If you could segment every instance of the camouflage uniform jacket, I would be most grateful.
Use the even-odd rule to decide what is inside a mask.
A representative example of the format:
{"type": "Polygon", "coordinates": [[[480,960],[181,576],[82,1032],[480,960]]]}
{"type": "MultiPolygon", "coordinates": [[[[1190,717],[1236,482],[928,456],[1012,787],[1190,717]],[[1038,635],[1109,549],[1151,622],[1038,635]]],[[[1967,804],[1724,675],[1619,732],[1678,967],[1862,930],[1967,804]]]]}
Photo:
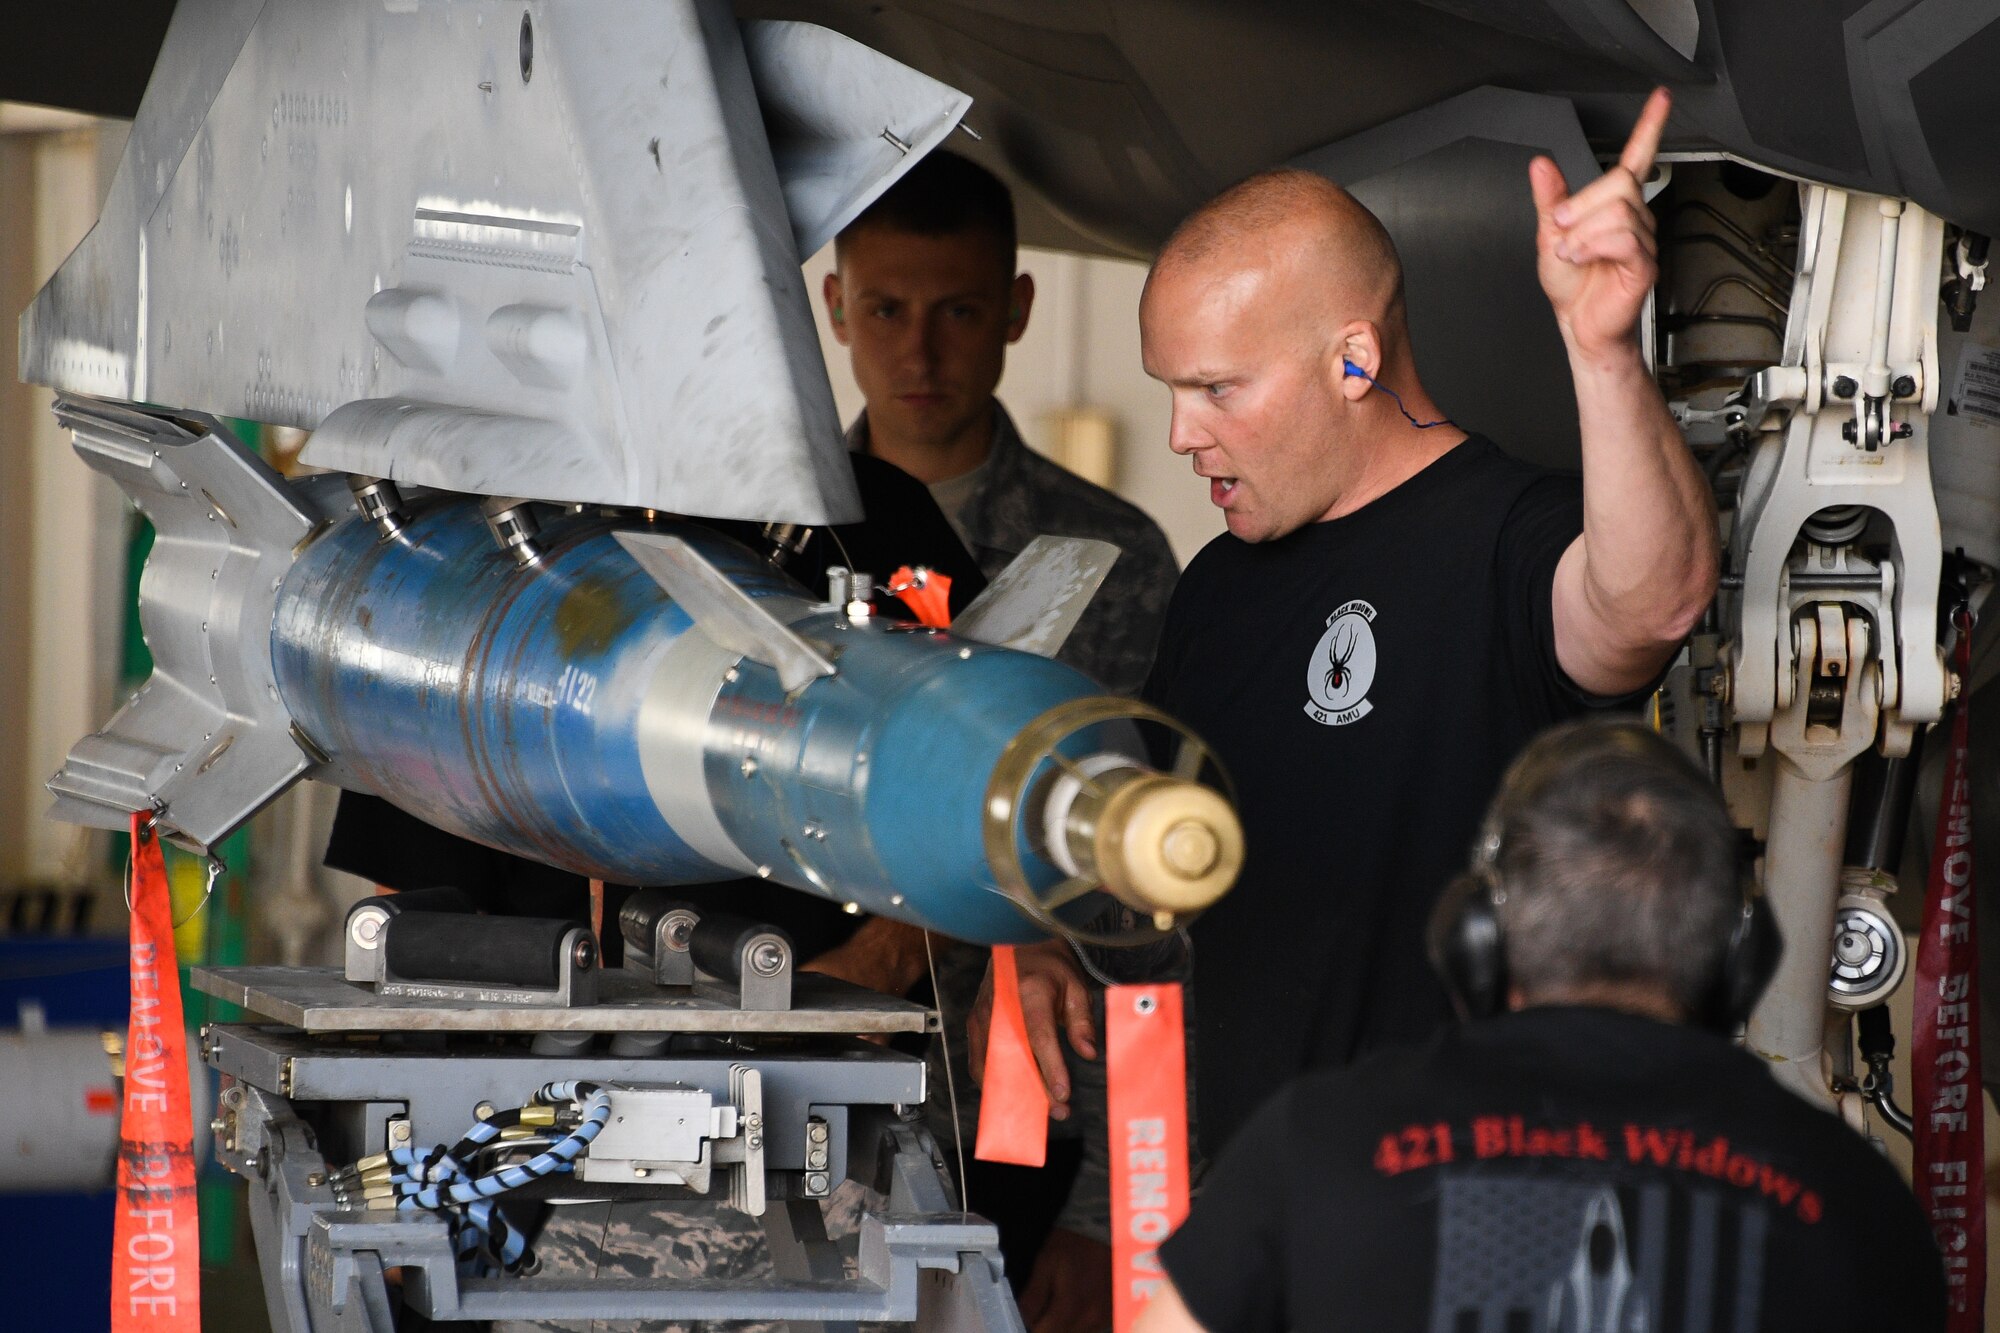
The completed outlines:
{"type": "MultiPolygon", "coordinates": [[[[1025,444],[1005,408],[995,402],[992,446],[980,486],[959,517],[975,560],[991,580],[1038,535],[1093,538],[1115,544],[1122,553],[1058,658],[1082,671],[1116,694],[1135,695],[1149,672],[1178,568],[1168,541],[1159,526],[1135,506],[1033,452],[1025,444]]],[[[867,449],[867,420],[864,412],[847,432],[849,448],[867,449]]]]}

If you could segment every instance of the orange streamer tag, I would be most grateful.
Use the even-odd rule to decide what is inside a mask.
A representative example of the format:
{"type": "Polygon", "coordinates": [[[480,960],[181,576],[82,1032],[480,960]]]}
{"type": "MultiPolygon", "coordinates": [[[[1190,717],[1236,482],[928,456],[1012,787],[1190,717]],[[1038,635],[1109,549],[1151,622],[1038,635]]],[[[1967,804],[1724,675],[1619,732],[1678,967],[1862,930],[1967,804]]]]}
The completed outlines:
{"type": "Polygon", "coordinates": [[[185,1029],[166,875],[161,847],[144,814],[133,815],[131,860],[130,1015],[126,1046],[113,1259],[111,1325],[113,1333],[200,1333],[198,1221],[185,1029]]]}
{"type": "Polygon", "coordinates": [[[975,1156],[980,1160],[1039,1167],[1046,1163],[1049,1098],[1028,1040],[1021,1004],[1014,947],[1001,945],[992,949],[993,1005],[983,1077],[975,1156]]]}
{"type": "Polygon", "coordinates": [[[936,629],[948,628],[951,618],[949,598],[952,578],[927,568],[913,569],[906,565],[896,570],[891,576],[888,587],[909,607],[921,624],[936,629]]]}
{"type": "Polygon", "coordinates": [[[1188,1213],[1190,1184],[1182,988],[1169,984],[1109,987],[1106,993],[1106,1045],[1111,1172],[1114,1332],[1127,1333],[1165,1280],[1157,1250],[1188,1213]]]}

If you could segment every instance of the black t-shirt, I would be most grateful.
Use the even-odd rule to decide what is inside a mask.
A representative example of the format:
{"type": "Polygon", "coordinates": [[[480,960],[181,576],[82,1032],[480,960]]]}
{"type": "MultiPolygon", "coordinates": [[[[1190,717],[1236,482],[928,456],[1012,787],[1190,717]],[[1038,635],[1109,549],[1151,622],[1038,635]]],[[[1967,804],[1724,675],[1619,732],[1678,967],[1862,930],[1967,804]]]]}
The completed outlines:
{"type": "Polygon", "coordinates": [[[1248,853],[1238,884],[1191,927],[1198,1133],[1211,1156],[1276,1086],[1305,1069],[1344,1064],[1377,1046],[1427,1036],[1449,1016],[1447,998],[1423,957],[1422,930],[1440,889],[1464,865],[1480,819],[1506,765],[1532,735],[1586,706],[1556,662],[1551,595],[1557,561],[1581,529],[1581,481],[1519,463],[1476,435],[1363,509],[1259,545],[1219,536],[1191,562],[1174,593],[1146,697],[1193,727],[1215,750],[1235,785],[1248,853]]]}
{"type": "MultiPolygon", "coordinates": [[[[484,846],[435,828],[372,794],[343,791],[324,859],[325,864],[401,891],[449,885],[463,890],[481,910],[503,915],[589,919],[588,881],[583,877],[484,846]]],[[[827,569],[839,564],[872,574],[882,586],[900,565],[924,565],[952,579],[948,601],[955,616],[987,586],[984,576],[922,483],[882,459],[849,453],[866,518],[857,523],[816,531],[804,550],[789,559],[785,570],[812,592],[824,593],[827,569]]],[[[697,906],[726,911],[782,927],[790,934],[803,962],[849,939],[864,918],[846,913],[838,904],[759,879],[685,887],[684,897],[697,906]]],[[[615,916],[630,887],[606,885],[605,965],[617,966],[623,956],[615,916]]],[[[761,550],[758,524],[712,520],[704,524],[761,550]]],[[[900,599],[882,595],[875,603],[882,614],[905,615],[900,599]]]]}
{"type": "Polygon", "coordinates": [[[1185,1225],[1161,1248],[1162,1263],[1193,1314],[1211,1333],[1314,1328],[1427,1333],[1606,1330],[1616,1333],[1785,1329],[1879,1333],[1942,1329],[1946,1295],[1939,1255],[1915,1199],[1886,1160],[1843,1123],[1781,1087],[1754,1057],[1707,1033],[1602,1009],[1546,1007],[1444,1032],[1425,1046],[1385,1053],[1349,1070],[1312,1073],[1283,1090],[1252,1118],[1211,1173],[1185,1225]]]}

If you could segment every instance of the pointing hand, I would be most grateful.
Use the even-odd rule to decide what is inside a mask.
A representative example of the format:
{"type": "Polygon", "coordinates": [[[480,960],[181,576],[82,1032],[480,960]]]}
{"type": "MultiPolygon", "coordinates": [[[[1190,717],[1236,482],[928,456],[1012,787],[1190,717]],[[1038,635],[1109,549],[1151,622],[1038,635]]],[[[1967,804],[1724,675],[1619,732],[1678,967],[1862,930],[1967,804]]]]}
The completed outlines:
{"type": "Polygon", "coordinates": [[[1658,274],[1654,217],[1644,201],[1640,186],[1650,174],[1672,103],[1666,88],[1656,88],[1648,99],[1616,165],[1573,195],[1555,162],[1539,156],[1529,166],[1538,223],[1536,240],[1539,278],[1571,351],[1589,358],[1631,343],[1640,312],[1658,274]]]}

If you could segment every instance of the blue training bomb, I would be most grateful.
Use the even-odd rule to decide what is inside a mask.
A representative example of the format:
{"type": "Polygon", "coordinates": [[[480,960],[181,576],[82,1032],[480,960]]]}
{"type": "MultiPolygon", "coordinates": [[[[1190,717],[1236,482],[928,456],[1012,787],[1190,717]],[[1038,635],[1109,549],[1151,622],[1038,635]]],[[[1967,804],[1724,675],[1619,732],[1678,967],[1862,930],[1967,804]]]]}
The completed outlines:
{"type": "Polygon", "coordinates": [[[357,483],[358,506],[334,477],[287,484],[212,425],[69,401],[62,408],[86,460],[120,480],[162,533],[142,589],[142,611],[156,655],[156,678],[104,731],[80,743],[54,782],[60,816],[109,825],[149,805],[181,840],[206,847],[301,775],[378,795],[442,829],[581,874],[632,884],[704,883],[751,874],[976,943],[1023,942],[1083,926],[1109,895],[1165,928],[1226,892],[1242,860],[1241,829],[1225,797],[1198,780],[1206,753],[1186,733],[1171,774],[1150,767],[1136,722],[1179,730],[1147,706],[1104,696],[1087,677],[1055,661],[980,638],[1023,643],[1078,613],[1094,586],[1087,543],[1043,543],[1002,574],[952,631],[925,629],[817,598],[743,546],[693,523],[598,512],[563,512],[535,532],[525,507],[438,493],[403,501],[385,483],[357,483]]]}

